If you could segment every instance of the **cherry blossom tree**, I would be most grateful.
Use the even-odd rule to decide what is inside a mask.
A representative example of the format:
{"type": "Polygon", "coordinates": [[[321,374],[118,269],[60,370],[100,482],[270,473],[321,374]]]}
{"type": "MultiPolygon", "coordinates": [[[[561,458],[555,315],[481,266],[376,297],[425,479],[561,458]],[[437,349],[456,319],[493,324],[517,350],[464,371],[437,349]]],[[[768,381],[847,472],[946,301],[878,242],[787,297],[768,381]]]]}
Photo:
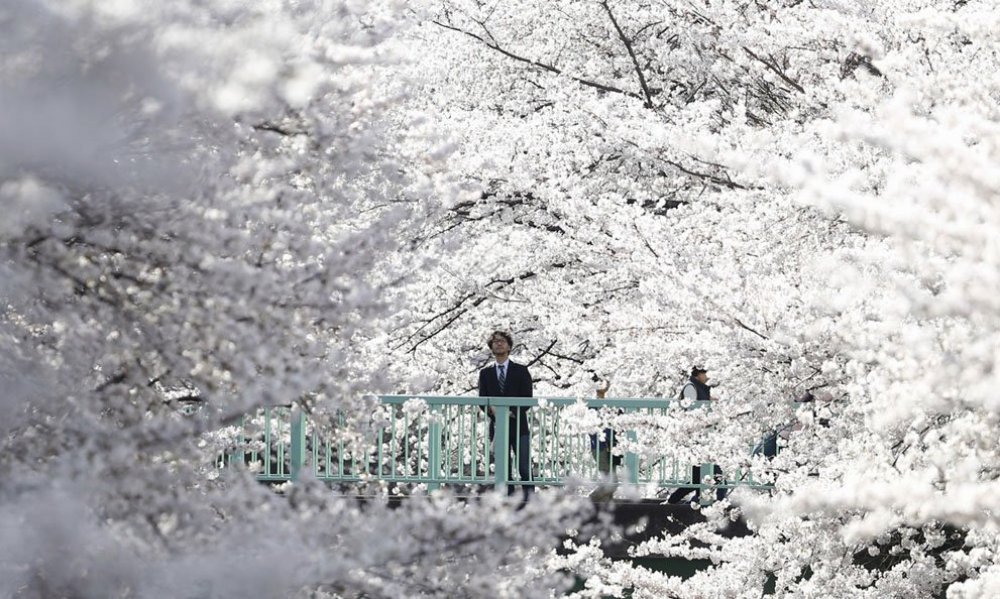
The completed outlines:
{"type": "Polygon", "coordinates": [[[613,378],[619,394],[672,396],[692,363],[709,365],[723,397],[711,416],[679,415],[640,435],[640,445],[692,459],[714,457],[728,469],[745,462],[749,446],[768,428],[796,422],[787,450],[758,471],[777,473],[775,499],[734,496],[749,511],[756,536],[722,544],[709,526],[638,548],[639,552],[714,559],[720,565],[684,583],[607,560],[593,545],[553,562],[590,578],[590,597],[632,590],[636,596],[757,596],[769,575],[780,594],[866,596],[989,595],[995,542],[989,504],[995,471],[992,404],[997,320],[990,293],[997,271],[990,254],[995,234],[995,81],[977,75],[996,71],[996,19],[984,2],[929,6],[924,3],[760,3],[470,2],[428,2],[421,11],[429,93],[420,96],[459,142],[453,167],[481,186],[480,198],[460,203],[425,233],[426,252],[448,256],[393,346],[440,368],[439,388],[466,392],[485,357],[480,339],[494,324],[512,329],[544,390],[590,396],[597,379],[613,378]],[[788,400],[810,390],[825,401],[798,408],[788,400]],[[713,550],[696,549],[688,540],[706,541],[713,550]],[[677,448],[696,437],[695,450],[677,448]]]}
{"type": "Polygon", "coordinates": [[[234,3],[16,2],[0,7],[0,102],[8,116],[0,121],[0,299],[3,465],[0,588],[15,596],[141,596],[318,595],[550,596],[577,575],[586,585],[576,596],[758,597],[772,583],[778,596],[991,597],[1000,584],[996,535],[998,280],[997,14],[987,2],[683,2],[422,0],[404,5],[339,1],[234,3]],[[630,450],[743,469],[775,484],[771,495],[742,491],[704,511],[709,521],[638,545],[634,554],[711,559],[714,566],[685,581],[608,558],[597,538],[556,545],[587,511],[571,494],[545,493],[516,513],[491,496],[464,504],[420,492],[395,510],[377,496],[360,506],[307,479],[277,494],[240,469],[221,473],[212,464],[231,424],[257,408],[295,402],[318,417],[340,410],[362,426],[376,391],[468,393],[486,360],[485,334],[499,326],[515,333],[515,358],[530,364],[539,393],[589,396],[598,380],[623,396],[674,396],[691,365],[709,367],[719,400],[711,412],[677,412],[656,422],[614,417],[638,435],[630,450]],[[779,427],[792,431],[773,460],[747,455],[762,435],[779,427]],[[745,517],[754,535],[723,540],[717,526],[733,517],[745,517]]]}
{"type": "Polygon", "coordinates": [[[540,568],[530,554],[554,545],[582,507],[556,496],[520,512],[503,511],[498,497],[467,505],[419,496],[394,510],[378,497],[363,505],[308,479],[279,495],[240,469],[219,473],[214,433],[258,408],[296,402],[300,409],[366,418],[371,402],[361,398],[396,384],[367,348],[381,334],[376,325],[393,308],[393,290],[422,266],[406,245],[441,204],[461,199],[464,192],[441,167],[448,151],[402,102],[406,78],[392,3],[318,2],[40,2],[19,0],[0,7],[0,106],[0,203],[7,215],[0,226],[0,306],[3,466],[0,566],[0,595],[23,597],[287,596],[322,592],[329,596],[540,596],[565,583],[566,576],[540,568]]]}

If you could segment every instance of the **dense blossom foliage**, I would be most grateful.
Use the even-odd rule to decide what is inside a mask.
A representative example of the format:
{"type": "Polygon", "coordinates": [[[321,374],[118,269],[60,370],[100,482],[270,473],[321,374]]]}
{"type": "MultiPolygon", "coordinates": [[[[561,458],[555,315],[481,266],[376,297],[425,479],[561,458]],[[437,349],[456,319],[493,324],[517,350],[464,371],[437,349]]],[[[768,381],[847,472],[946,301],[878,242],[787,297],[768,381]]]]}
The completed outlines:
{"type": "Polygon", "coordinates": [[[300,592],[347,596],[547,596],[580,579],[579,597],[759,597],[767,584],[781,597],[992,597],[1000,588],[997,525],[1000,240],[1000,13],[988,1],[750,2],[467,0],[166,3],[14,0],[0,7],[0,256],[1,502],[0,592],[15,596],[286,596],[300,592]],[[590,396],[600,381],[621,397],[674,397],[692,364],[708,367],[718,400],[712,412],[678,412],[654,421],[609,416],[638,435],[622,447],[694,462],[716,460],[728,473],[747,466],[776,485],[771,495],[742,491],[705,511],[710,522],[640,544],[635,554],[712,559],[712,567],[684,581],[609,558],[596,538],[552,550],[589,509],[570,493],[542,493],[522,511],[506,510],[495,496],[461,505],[445,494],[414,497],[393,510],[380,498],[359,506],[308,479],[277,495],[240,470],[219,475],[211,463],[231,436],[215,434],[254,409],[297,401],[318,416],[340,410],[362,425],[372,409],[366,394],[384,391],[474,394],[476,369],[489,362],[485,335],[496,327],[514,333],[514,360],[530,364],[538,395],[590,396]],[[747,455],[762,434],[785,429],[784,450],[771,461],[747,455]],[[716,521],[743,516],[756,534],[731,541],[718,537],[716,521]]]}
{"type": "Polygon", "coordinates": [[[0,227],[0,357],[2,453],[0,595],[24,597],[286,596],[300,589],[375,596],[483,594],[486,587],[517,597],[527,584],[544,594],[566,577],[541,570],[525,556],[555,543],[579,508],[554,496],[533,527],[519,526],[534,510],[498,516],[492,499],[471,507],[418,499],[392,511],[378,499],[364,506],[305,483],[281,497],[237,469],[220,477],[212,463],[218,455],[213,432],[258,407],[295,402],[317,413],[344,407],[364,419],[370,404],[359,396],[389,388],[365,344],[381,334],[373,326],[391,305],[390,289],[421,267],[405,253],[407,240],[444,199],[463,196],[440,167],[447,148],[398,103],[403,82],[389,69],[401,59],[391,6],[375,3],[90,2],[17,1],[0,6],[0,106],[0,196],[5,214],[0,227]],[[495,584],[496,572],[509,572],[509,583],[495,584]]]}
{"type": "MultiPolygon", "coordinates": [[[[712,416],[682,414],[639,433],[640,449],[698,460],[713,457],[730,469],[747,462],[748,448],[768,429],[790,424],[786,451],[757,471],[778,473],[774,498],[735,496],[758,533],[739,542],[713,543],[711,529],[687,533],[713,545],[717,567],[685,583],[608,560],[592,546],[555,562],[593,581],[583,595],[602,596],[632,588],[636,596],[755,596],[770,575],[779,593],[909,597],[948,591],[953,596],[990,596],[996,539],[991,500],[996,484],[996,363],[1000,320],[994,300],[997,272],[997,80],[997,18],[989,3],[879,3],[451,2],[426,5],[424,43],[446,65],[429,78],[425,101],[461,144],[451,167],[482,186],[481,198],[458,205],[428,233],[428,254],[447,256],[399,342],[420,362],[448,365],[438,382],[443,389],[468,390],[471,366],[486,358],[479,345],[484,321],[513,329],[522,354],[549,393],[590,396],[596,381],[611,379],[619,396],[673,396],[692,363],[709,366],[721,398],[712,416]],[[790,400],[810,391],[821,400],[799,408],[790,400]]],[[[669,537],[638,549],[642,553],[706,557],[689,539],[669,537]]]]}

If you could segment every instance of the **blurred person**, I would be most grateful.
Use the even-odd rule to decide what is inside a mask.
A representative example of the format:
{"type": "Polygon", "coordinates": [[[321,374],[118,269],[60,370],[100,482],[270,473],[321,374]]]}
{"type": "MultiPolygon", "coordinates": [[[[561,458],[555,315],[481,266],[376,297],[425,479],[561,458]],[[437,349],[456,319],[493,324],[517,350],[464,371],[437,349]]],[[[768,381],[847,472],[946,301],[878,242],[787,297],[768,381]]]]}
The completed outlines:
{"type": "MultiPolygon", "coordinates": [[[[689,379],[682,387],[678,395],[680,400],[701,401],[712,401],[711,389],[707,384],[709,377],[707,370],[697,366],[692,368],[689,379]]],[[[686,496],[694,492],[693,502],[701,502],[701,487],[680,487],[669,496],[667,502],[671,504],[681,503],[686,496]]],[[[692,466],[691,484],[702,485],[701,464],[692,466]]],[[[717,465],[713,465],[713,473],[717,480],[721,480],[722,469],[717,465]]],[[[721,501],[726,495],[728,490],[721,488],[716,491],[717,498],[721,501]]]]}

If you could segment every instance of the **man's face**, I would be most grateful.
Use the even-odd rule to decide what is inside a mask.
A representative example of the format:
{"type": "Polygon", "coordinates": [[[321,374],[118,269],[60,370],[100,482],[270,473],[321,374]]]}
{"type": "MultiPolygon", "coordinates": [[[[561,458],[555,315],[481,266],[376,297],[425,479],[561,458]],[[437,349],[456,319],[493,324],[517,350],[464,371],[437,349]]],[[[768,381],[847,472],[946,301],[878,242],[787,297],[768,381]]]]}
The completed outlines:
{"type": "Polygon", "coordinates": [[[709,375],[705,372],[703,372],[696,375],[696,379],[701,382],[701,383],[706,384],[709,379],[709,375]]]}
{"type": "Polygon", "coordinates": [[[490,345],[492,352],[496,355],[508,354],[511,348],[507,341],[504,337],[498,335],[491,338],[490,345]]]}

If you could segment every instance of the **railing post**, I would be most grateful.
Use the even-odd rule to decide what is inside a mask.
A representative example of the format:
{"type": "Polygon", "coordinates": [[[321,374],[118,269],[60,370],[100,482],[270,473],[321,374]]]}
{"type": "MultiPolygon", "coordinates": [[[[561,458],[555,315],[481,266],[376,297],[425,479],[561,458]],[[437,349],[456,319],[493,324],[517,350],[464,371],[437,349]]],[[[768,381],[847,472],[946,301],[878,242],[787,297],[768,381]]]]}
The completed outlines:
{"type": "Polygon", "coordinates": [[[508,468],[509,442],[509,406],[494,406],[495,410],[494,415],[495,422],[494,445],[495,488],[499,493],[507,486],[509,477],[508,468]]]}
{"type": "MultiPolygon", "coordinates": [[[[637,485],[639,481],[639,455],[630,451],[625,454],[625,462],[628,479],[629,484],[637,485]]],[[[629,430],[626,434],[629,441],[633,443],[637,442],[637,435],[635,431],[629,430]]]]}
{"type": "Polygon", "coordinates": [[[235,441],[233,451],[223,458],[223,466],[228,469],[232,468],[245,461],[245,434],[246,428],[245,424],[246,418],[244,415],[240,420],[238,427],[239,431],[235,441]]]}
{"type": "Polygon", "coordinates": [[[436,479],[440,478],[441,468],[442,464],[441,457],[441,447],[442,425],[440,419],[440,406],[431,406],[429,426],[428,427],[429,440],[428,455],[428,490],[435,490],[440,488],[440,483],[436,479]]]}
{"type": "Polygon", "coordinates": [[[699,489],[700,505],[704,506],[711,505],[715,500],[716,489],[714,485],[715,478],[714,463],[702,463],[700,466],[700,472],[699,489]],[[705,483],[706,478],[712,482],[707,485],[705,483]]]}
{"type": "Polygon", "coordinates": [[[305,465],[306,438],[305,437],[305,415],[298,406],[293,406],[291,413],[291,439],[290,456],[291,460],[290,469],[290,477],[293,482],[298,481],[302,467],[305,465]]]}

